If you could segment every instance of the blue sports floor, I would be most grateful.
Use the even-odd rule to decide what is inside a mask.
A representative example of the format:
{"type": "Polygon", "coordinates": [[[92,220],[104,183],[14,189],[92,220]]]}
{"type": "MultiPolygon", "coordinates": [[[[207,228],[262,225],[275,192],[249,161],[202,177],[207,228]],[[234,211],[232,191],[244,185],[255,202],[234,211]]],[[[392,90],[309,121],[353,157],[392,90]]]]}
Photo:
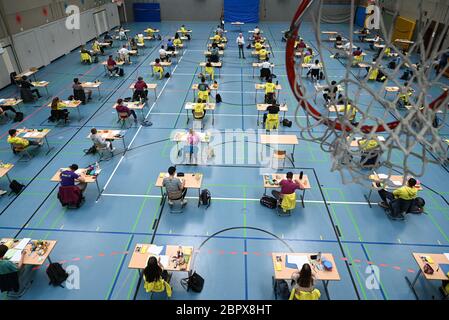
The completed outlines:
{"type": "MultiPolygon", "coordinates": [[[[171,78],[158,81],[158,96],[155,103],[151,90],[146,113],[154,125],[150,127],[132,126],[126,134],[127,153],[120,153],[121,143],[115,142],[118,154],[112,160],[101,162],[102,171],[99,180],[103,193],[97,202],[97,189],[90,184],[85,194],[87,202],[78,210],[63,209],[57,199],[57,185],[49,180],[59,168],[75,163],[82,167],[95,162],[98,156],[84,154],[83,150],[92,146],[86,137],[92,127],[107,129],[118,128],[115,111],[111,108],[118,97],[131,97],[129,86],[139,75],[152,84],[150,64],[158,55],[159,42],[147,42],[147,48],[125,70],[124,78],[105,78],[102,64],[81,65],[77,49],[37,72],[37,79],[50,81],[50,94],[66,99],[71,93],[72,78],[78,77],[83,81],[103,80],[101,99],[95,90],[92,101],[81,107],[81,120],[72,110],[70,125],[57,127],[47,122],[49,97],[42,98],[37,104],[21,105],[26,118],[18,127],[50,128],[49,143],[53,148],[47,156],[45,148],[36,151],[31,162],[18,162],[6,141],[8,129],[17,124],[3,123],[0,142],[1,160],[16,164],[9,175],[27,186],[18,197],[6,195],[0,198],[0,237],[24,237],[59,240],[51,256],[52,260],[61,262],[67,269],[79,271],[79,285],[68,284],[67,288],[49,287],[45,267],[35,270],[35,281],[22,299],[149,299],[136,272],[127,268],[135,243],[178,244],[198,246],[209,236],[226,228],[241,227],[261,228],[279,237],[258,230],[239,228],[221,232],[206,242],[196,258],[195,270],[206,279],[204,289],[200,294],[184,291],[179,281],[185,274],[173,274],[173,299],[274,299],[271,280],[273,269],[270,252],[288,250],[286,243],[296,252],[329,252],[334,254],[342,280],[329,284],[330,299],[360,299],[364,300],[415,299],[404,277],[414,277],[418,271],[411,252],[449,253],[449,218],[447,168],[430,164],[421,180],[425,187],[421,194],[426,201],[426,215],[408,215],[406,221],[391,221],[377,205],[370,209],[363,196],[369,191],[357,185],[342,185],[339,174],[330,172],[331,159],[317,144],[301,141],[295,151],[295,173],[303,170],[310,180],[312,189],[307,191],[305,209],[298,205],[291,217],[278,217],[275,212],[259,205],[263,190],[260,166],[246,163],[238,154],[233,164],[190,167],[178,165],[178,171],[204,173],[203,187],[211,191],[213,200],[210,209],[196,208],[197,193],[190,189],[187,209],[181,214],[170,214],[167,205],[160,207],[160,190],[154,186],[157,175],[171,166],[170,151],[175,145],[169,139],[173,129],[187,129],[184,102],[192,100],[191,84],[198,83],[199,63],[216,23],[183,22],[194,31],[192,40],[188,42],[183,54],[173,66],[171,78]],[[374,274],[369,265],[376,265],[380,271],[374,274]]],[[[252,76],[251,52],[245,49],[247,60],[239,60],[235,39],[238,32],[229,25],[227,36],[229,40],[219,81],[223,102],[215,112],[215,129],[256,129],[257,112],[254,103],[254,83],[260,81],[252,76]]],[[[272,47],[276,78],[282,86],[281,100],[286,100],[290,107],[287,117],[293,119],[296,104],[287,81],[285,67],[285,43],[281,42],[282,30],[288,29],[288,23],[260,23],[260,27],[272,47]]],[[[427,282],[421,278],[415,287],[421,299],[439,298],[438,282],[427,282]]],[[[166,22],[155,25],[164,37],[172,35],[182,23],[166,22]]],[[[343,64],[326,56],[331,77],[341,77],[344,72],[343,64]]],[[[309,26],[305,24],[302,35],[311,46],[316,45],[309,26]]],[[[127,26],[133,35],[147,28],[147,24],[134,23],[127,26]]],[[[15,88],[9,87],[0,92],[0,98],[15,96],[15,88]]],[[[341,31],[347,36],[348,28],[342,25],[322,26],[341,31]]],[[[295,123],[292,128],[281,127],[281,132],[299,133],[295,123]]],[[[211,128],[211,117],[206,115],[206,129],[211,128]]],[[[254,25],[245,25],[245,38],[254,25]]],[[[7,190],[8,185],[5,177],[0,187],[7,190]]],[[[440,131],[443,135],[449,133],[447,125],[440,131]]],[[[325,298],[322,282],[318,286],[325,298]]],[[[373,201],[379,201],[378,196],[373,194],[373,201]]]]}

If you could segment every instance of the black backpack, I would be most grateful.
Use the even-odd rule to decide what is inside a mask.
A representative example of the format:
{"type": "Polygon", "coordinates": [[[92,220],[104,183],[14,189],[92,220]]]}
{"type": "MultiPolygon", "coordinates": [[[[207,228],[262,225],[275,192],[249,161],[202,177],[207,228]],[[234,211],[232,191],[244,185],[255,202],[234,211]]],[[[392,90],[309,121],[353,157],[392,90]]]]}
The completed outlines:
{"type": "Polygon", "coordinates": [[[119,73],[118,73],[120,77],[123,77],[124,75],[124,69],[123,68],[119,68],[119,73]]]}
{"type": "Polygon", "coordinates": [[[204,205],[206,205],[206,209],[210,206],[211,202],[211,194],[209,190],[208,189],[204,189],[201,191],[200,198],[200,203],[204,205]]]}
{"type": "Polygon", "coordinates": [[[222,101],[221,95],[217,93],[215,98],[216,102],[217,103],[221,103],[222,101]]]}
{"type": "Polygon", "coordinates": [[[16,180],[12,180],[9,186],[12,192],[16,194],[19,194],[25,186],[26,185],[24,185],[20,183],[16,180]]]}
{"type": "Polygon", "coordinates": [[[291,121],[287,119],[283,119],[282,124],[284,127],[291,127],[292,125],[292,121],[291,121]]]}
{"type": "Polygon", "coordinates": [[[264,195],[260,200],[260,202],[262,205],[271,209],[275,209],[277,205],[277,200],[273,197],[268,196],[264,195]]]}
{"type": "Polygon", "coordinates": [[[395,69],[396,67],[396,62],[394,61],[390,61],[388,65],[388,68],[391,69],[395,69]]]}
{"type": "Polygon", "coordinates": [[[285,280],[276,280],[276,291],[277,297],[278,297],[283,300],[289,300],[290,294],[290,292],[288,284],[285,280]]]}
{"type": "Polygon", "coordinates": [[[13,122],[19,122],[23,121],[24,115],[22,112],[16,112],[15,116],[13,120],[13,122]]]}
{"type": "Polygon", "coordinates": [[[188,292],[191,288],[191,290],[198,293],[202,291],[204,284],[204,278],[201,277],[198,273],[194,272],[190,277],[181,280],[181,284],[188,292]]]}
{"type": "Polygon", "coordinates": [[[166,78],[170,78],[170,73],[167,72],[164,76],[166,78]]]}
{"type": "Polygon", "coordinates": [[[69,276],[67,272],[65,271],[60,263],[51,263],[47,269],[46,272],[50,280],[49,285],[58,286],[64,287],[61,284],[64,283],[68,277],[69,276]]]}

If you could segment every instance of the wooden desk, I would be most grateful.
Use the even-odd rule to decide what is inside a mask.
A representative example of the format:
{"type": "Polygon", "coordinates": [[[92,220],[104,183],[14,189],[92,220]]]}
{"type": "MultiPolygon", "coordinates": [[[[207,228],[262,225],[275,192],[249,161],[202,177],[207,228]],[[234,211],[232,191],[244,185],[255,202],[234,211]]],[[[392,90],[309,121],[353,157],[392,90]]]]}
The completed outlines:
{"type": "MultiPolygon", "coordinates": [[[[79,100],[63,100],[62,103],[64,103],[66,106],[63,108],[72,109],[77,109],[79,117],[79,121],[82,117],[79,108],[82,102],[79,100]]],[[[51,102],[46,106],[51,107],[51,102]]]]}
{"type": "Polygon", "coordinates": [[[9,183],[11,183],[11,180],[8,174],[13,168],[14,166],[14,164],[8,164],[10,163],[6,164],[0,165],[0,178],[4,177],[5,175],[7,178],[9,183]]]}
{"type": "MultiPolygon", "coordinates": [[[[191,88],[193,92],[193,102],[196,102],[196,90],[198,90],[198,85],[200,84],[192,84],[192,86],[191,88]]],[[[216,91],[217,94],[218,92],[219,87],[218,82],[217,84],[213,84],[209,86],[211,92],[214,91],[216,91]]]]}
{"type": "MultiPolygon", "coordinates": [[[[124,148],[126,151],[125,136],[126,131],[112,129],[110,130],[97,130],[97,134],[101,136],[104,139],[108,141],[112,141],[121,140],[123,143],[124,148]]],[[[91,139],[91,134],[90,134],[86,137],[89,139],[91,139]]]]}
{"type": "MultiPolygon", "coordinates": [[[[172,138],[172,141],[176,142],[177,148],[177,156],[180,157],[181,155],[181,149],[179,148],[179,144],[187,142],[188,133],[190,133],[187,131],[176,131],[172,138]]],[[[200,142],[205,143],[209,146],[211,136],[210,133],[206,132],[195,132],[199,137],[200,142]]]]}
{"type": "Polygon", "coordinates": [[[47,81],[35,81],[31,83],[33,84],[32,85],[37,88],[45,88],[46,92],[47,92],[47,96],[50,96],[48,89],[48,85],[51,83],[47,81]]]}
{"type": "MultiPolygon", "coordinates": [[[[294,165],[294,155],[295,147],[298,143],[298,139],[296,135],[271,135],[261,134],[260,136],[259,134],[261,144],[265,144],[269,145],[273,144],[278,145],[293,145],[293,149],[291,155],[291,161],[294,165]]],[[[263,154],[262,157],[260,158],[263,158],[263,154]]]]}
{"type": "Polygon", "coordinates": [[[31,68],[33,69],[28,69],[28,70],[18,74],[15,78],[15,80],[19,80],[24,76],[29,77],[33,76],[35,82],[36,81],[37,81],[35,74],[39,71],[38,70],[37,68],[31,68]]]}
{"type": "Polygon", "coordinates": [[[84,88],[93,89],[97,89],[100,97],[101,97],[100,87],[102,84],[102,82],[98,81],[96,82],[85,82],[81,83],[81,86],[84,88]]]}
{"type": "MultiPolygon", "coordinates": [[[[86,184],[87,183],[95,183],[97,188],[98,193],[98,197],[100,197],[101,193],[101,191],[98,182],[98,177],[101,172],[101,168],[99,173],[95,175],[86,175],[87,168],[81,168],[76,171],[76,173],[85,175],[84,176],[86,184]]],[[[68,168],[60,168],[53,176],[51,179],[52,182],[55,182],[60,183],[61,179],[60,180],[60,175],[62,171],[71,170],[68,168]]]]}
{"type": "MultiPolygon", "coordinates": [[[[252,63],[253,73],[253,79],[255,76],[255,70],[256,68],[260,68],[262,67],[262,63],[254,62],[252,63]]],[[[275,66],[273,63],[270,63],[271,74],[272,72],[273,74],[273,70],[275,66]]]]}
{"type": "MultiPolygon", "coordinates": [[[[32,243],[29,243],[26,247],[27,254],[25,254],[24,261],[24,265],[42,266],[45,262],[48,259],[51,264],[52,262],[50,258],[50,255],[57,243],[57,240],[42,240],[48,244],[47,249],[44,254],[40,255],[35,251],[31,251],[32,249],[32,243]]],[[[15,240],[11,238],[4,238],[0,240],[0,244],[4,244],[11,241],[15,240]]],[[[20,239],[16,239],[19,240],[13,244],[12,249],[20,242],[20,239]]],[[[37,240],[31,240],[30,242],[36,243],[37,240]]]]}
{"type": "MultiPolygon", "coordinates": [[[[193,246],[166,245],[161,253],[165,253],[161,256],[169,256],[168,265],[164,266],[164,270],[171,272],[183,271],[190,273],[191,269],[191,264],[193,256],[194,250],[193,246]],[[177,257],[177,253],[179,249],[180,246],[185,256],[189,256],[188,261],[181,266],[176,265],[173,258],[177,257]]],[[[157,255],[148,252],[149,248],[157,245],[151,244],[136,244],[131,257],[128,267],[130,269],[135,269],[142,270],[146,268],[149,257],[153,256],[158,257],[157,255]],[[142,249],[145,249],[145,253],[142,253],[142,249]]]]}
{"type": "Polygon", "coordinates": [[[419,269],[418,273],[412,282],[411,282],[406,275],[405,278],[410,288],[413,292],[417,300],[420,300],[415,290],[415,285],[421,274],[424,278],[429,281],[436,281],[434,280],[440,281],[445,280],[449,281],[449,278],[443,271],[439,266],[439,264],[449,264],[449,260],[447,256],[443,254],[421,253],[412,253],[412,255],[418,265],[419,269]],[[427,262],[422,259],[424,256],[430,257],[433,261],[433,263],[429,265],[434,269],[434,273],[431,275],[424,272],[424,266],[427,262]]]}
{"type": "Polygon", "coordinates": [[[54,148],[50,147],[47,137],[47,136],[51,130],[49,129],[44,129],[40,130],[36,129],[29,129],[23,128],[21,129],[17,129],[17,135],[22,138],[24,138],[30,140],[35,140],[40,141],[44,140],[47,146],[48,150],[46,154],[47,154],[54,148]]]}
{"type": "Polygon", "coordinates": [[[8,98],[7,99],[3,99],[2,103],[1,101],[0,103],[0,107],[5,106],[12,107],[16,107],[20,110],[19,103],[20,105],[23,101],[22,99],[8,98]]]}
{"type": "MultiPolygon", "coordinates": [[[[137,101],[134,101],[136,102],[129,101],[131,102],[123,102],[123,104],[132,110],[139,110],[141,113],[143,120],[145,117],[144,113],[143,111],[146,105],[146,102],[139,103],[141,102],[137,101]]],[[[116,109],[117,104],[113,104],[113,109],[116,109]]]]}
{"type": "MultiPolygon", "coordinates": [[[[265,104],[256,104],[257,112],[258,112],[257,117],[257,126],[259,126],[260,122],[260,112],[265,112],[269,106],[273,105],[271,104],[267,104],[263,103],[265,104]]],[[[280,110],[279,112],[283,112],[283,118],[285,118],[285,115],[288,110],[288,105],[284,104],[282,104],[279,106],[280,110]]]]}
{"type": "MultiPolygon", "coordinates": [[[[219,49],[224,50],[226,47],[226,42],[222,42],[224,43],[218,43],[217,45],[219,49]]],[[[212,44],[210,43],[206,46],[209,48],[213,47],[212,46],[212,44]]]]}
{"type": "MultiPolygon", "coordinates": [[[[178,177],[182,182],[185,181],[185,188],[190,189],[198,189],[198,208],[200,205],[200,196],[203,177],[203,173],[185,173],[184,177],[178,177]]],[[[155,186],[160,188],[162,199],[161,197],[161,202],[165,195],[164,190],[163,184],[163,180],[164,178],[170,176],[165,172],[161,172],[158,176],[157,180],[156,181],[155,186]]]]}
{"type": "MultiPolygon", "coordinates": [[[[277,174],[265,175],[263,176],[264,194],[265,196],[267,193],[267,189],[271,189],[280,188],[279,183],[282,180],[286,179],[286,174],[276,173],[277,174]],[[273,184],[269,183],[270,179],[276,182],[273,184]]],[[[293,181],[295,180],[299,180],[304,187],[302,191],[302,195],[300,195],[302,206],[304,209],[305,205],[304,203],[305,193],[307,189],[311,189],[310,183],[307,175],[304,174],[302,179],[300,180],[299,178],[300,174],[294,174],[293,177],[293,181]]]]}
{"type": "MultiPolygon", "coordinates": [[[[330,87],[329,85],[322,85],[318,83],[317,82],[314,86],[315,90],[314,101],[316,104],[317,100],[317,96],[319,92],[323,92],[324,91],[330,87]]],[[[337,85],[337,93],[342,92],[344,89],[342,85],[337,85]]]]}
{"type": "Polygon", "coordinates": [[[310,256],[318,254],[316,253],[289,253],[281,252],[283,253],[273,252],[272,255],[273,268],[274,272],[273,281],[275,293],[277,288],[275,287],[276,281],[274,280],[290,280],[294,272],[298,272],[301,270],[286,267],[287,255],[292,256],[307,256],[316,280],[323,281],[324,286],[327,297],[330,299],[328,288],[328,281],[340,281],[341,279],[333,255],[330,253],[321,253],[322,258],[331,262],[333,267],[331,271],[326,271],[323,267],[321,271],[317,266],[314,266],[315,263],[320,264],[317,262],[313,263],[310,256]],[[282,270],[278,271],[276,268],[277,257],[280,257],[281,260],[282,270]]]}
{"type": "MultiPolygon", "coordinates": [[[[211,57],[211,51],[204,51],[205,61],[207,61],[207,59],[210,55],[211,57]]],[[[219,50],[218,53],[219,56],[224,56],[224,50],[219,50]]]]}
{"type": "MultiPolygon", "coordinates": [[[[257,95],[259,90],[265,90],[265,84],[257,83],[255,85],[255,102],[257,105],[257,95]]],[[[279,84],[277,85],[276,85],[275,89],[277,92],[277,100],[280,101],[279,99],[280,95],[280,91],[282,90],[282,86],[279,84]]]]}
{"type": "MultiPolygon", "coordinates": [[[[155,101],[157,98],[157,84],[149,83],[147,83],[148,90],[153,90],[155,95],[155,101]]],[[[134,92],[135,88],[134,89],[135,83],[132,83],[129,88],[130,89],[134,92]]]]}
{"type": "MultiPolygon", "coordinates": [[[[371,208],[371,201],[370,201],[373,190],[374,187],[374,189],[378,189],[380,188],[376,186],[376,182],[383,182],[384,184],[384,189],[393,191],[405,185],[407,180],[406,179],[404,183],[404,176],[400,175],[392,175],[388,177],[385,179],[381,179],[377,173],[370,175],[368,179],[372,181],[372,187],[368,195],[369,196],[365,195],[364,196],[368,203],[371,208]]],[[[419,191],[423,190],[423,189],[420,184],[418,184],[414,187],[419,191]]]]}
{"type": "MultiPolygon", "coordinates": [[[[212,103],[208,102],[210,103],[205,103],[205,110],[212,110],[212,127],[214,124],[214,112],[216,107],[216,103],[212,103]]],[[[192,102],[188,102],[185,104],[185,108],[187,117],[187,125],[189,122],[189,110],[193,110],[194,104],[196,103],[192,102]]]]}

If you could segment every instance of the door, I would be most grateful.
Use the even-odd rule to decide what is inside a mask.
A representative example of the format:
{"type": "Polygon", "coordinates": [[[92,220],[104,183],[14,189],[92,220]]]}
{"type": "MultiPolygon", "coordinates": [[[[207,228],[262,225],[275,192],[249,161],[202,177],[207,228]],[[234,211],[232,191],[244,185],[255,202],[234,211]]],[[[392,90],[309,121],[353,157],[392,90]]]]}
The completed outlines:
{"type": "Polygon", "coordinates": [[[445,30],[445,25],[440,22],[436,28],[436,21],[432,21],[429,27],[426,31],[423,38],[424,40],[424,46],[426,49],[426,57],[429,57],[433,51],[435,47],[437,51],[439,51],[442,49],[443,45],[448,34],[448,29],[445,30]],[[437,43],[439,48],[436,48],[437,43]]]}
{"type": "Polygon", "coordinates": [[[13,36],[14,43],[18,58],[22,68],[22,70],[26,70],[32,67],[41,67],[45,64],[38,44],[39,39],[36,35],[36,31],[31,31],[24,33],[18,34],[13,36]]]}

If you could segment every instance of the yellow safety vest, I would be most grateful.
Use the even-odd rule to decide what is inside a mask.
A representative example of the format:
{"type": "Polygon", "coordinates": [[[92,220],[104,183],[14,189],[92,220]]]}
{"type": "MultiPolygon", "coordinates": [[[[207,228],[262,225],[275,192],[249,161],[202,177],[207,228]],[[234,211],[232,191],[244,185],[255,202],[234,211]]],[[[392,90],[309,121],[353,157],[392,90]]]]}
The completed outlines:
{"type": "Polygon", "coordinates": [[[268,83],[265,84],[265,94],[274,93],[276,89],[276,85],[273,83],[268,82],[268,83]]]}

